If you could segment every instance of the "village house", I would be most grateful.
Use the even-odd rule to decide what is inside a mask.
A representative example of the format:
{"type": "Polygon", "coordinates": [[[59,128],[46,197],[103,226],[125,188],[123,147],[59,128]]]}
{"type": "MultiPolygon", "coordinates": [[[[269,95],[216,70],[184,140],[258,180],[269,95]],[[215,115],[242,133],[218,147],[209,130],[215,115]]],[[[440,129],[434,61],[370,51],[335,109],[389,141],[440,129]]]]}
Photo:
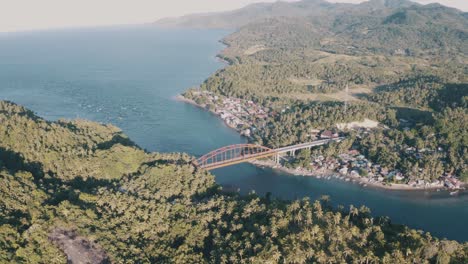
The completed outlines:
{"type": "Polygon", "coordinates": [[[335,132],[335,133],[329,130],[326,130],[322,132],[320,136],[321,139],[327,139],[338,138],[339,134],[335,132]]]}

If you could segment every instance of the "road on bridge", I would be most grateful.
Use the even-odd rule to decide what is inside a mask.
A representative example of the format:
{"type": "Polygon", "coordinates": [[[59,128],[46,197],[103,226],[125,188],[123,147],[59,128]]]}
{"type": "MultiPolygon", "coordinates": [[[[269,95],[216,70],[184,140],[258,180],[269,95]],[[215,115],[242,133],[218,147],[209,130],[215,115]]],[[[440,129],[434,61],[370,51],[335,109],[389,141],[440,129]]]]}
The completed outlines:
{"type": "Polygon", "coordinates": [[[276,162],[279,162],[280,154],[288,152],[294,156],[294,152],[298,150],[311,148],[313,147],[327,144],[333,141],[340,141],[344,138],[340,137],[341,138],[324,139],[311,142],[298,144],[275,149],[271,149],[263,146],[251,144],[240,144],[227,146],[210,152],[196,160],[196,166],[202,169],[209,170],[233,165],[257,159],[269,157],[275,157],[276,162]]]}

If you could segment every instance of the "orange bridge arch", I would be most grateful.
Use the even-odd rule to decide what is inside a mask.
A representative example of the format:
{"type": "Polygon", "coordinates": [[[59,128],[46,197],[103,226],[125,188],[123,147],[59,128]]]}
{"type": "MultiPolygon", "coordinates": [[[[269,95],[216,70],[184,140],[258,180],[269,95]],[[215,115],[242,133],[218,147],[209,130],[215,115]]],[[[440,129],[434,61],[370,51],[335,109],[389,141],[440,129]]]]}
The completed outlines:
{"type": "Polygon", "coordinates": [[[212,151],[196,160],[196,166],[203,169],[209,170],[232,165],[244,162],[261,158],[273,156],[277,154],[277,151],[273,149],[259,145],[251,144],[237,144],[220,148],[216,150],[212,151]]]}

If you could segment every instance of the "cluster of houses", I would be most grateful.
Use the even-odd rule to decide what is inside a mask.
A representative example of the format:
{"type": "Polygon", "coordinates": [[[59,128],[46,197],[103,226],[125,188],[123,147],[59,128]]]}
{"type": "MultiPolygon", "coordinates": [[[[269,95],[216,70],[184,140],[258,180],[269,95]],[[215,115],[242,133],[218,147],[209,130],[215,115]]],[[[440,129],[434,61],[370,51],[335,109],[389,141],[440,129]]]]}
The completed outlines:
{"type": "MultiPolygon", "coordinates": [[[[446,187],[450,189],[461,189],[463,184],[457,178],[450,175],[442,175],[440,179],[433,182],[427,182],[423,180],[412,181],[398,170],[389,170],[377,164],[373,164],[356,150],[351,150],[347,153],[340,154],[337,159],[326,159],[322,156],[315,157],[311,164],[312,168],[317,171],[324,169],[338,172],[342,177],[363,178],[372,183],[404,183],[414,187],[446,187]]],[[[255,124],[262,124],[259,121],[267,119],[269,115],[275,114],[268,109],[257,105],[252,101],[220,96],[208,91],[200,91],[198,95],[205,99],[205,104],[210,110],[221,117],[227,125],[237,130],[243,135],[249,137],[257,129],[255,124]]],[[[316,139],[330,139],[340,137],[336,131],[324,130],[326,131],[314,130],[310,132],[310,137],[316,139]]],[[[408,154],[412,154],[419,158],[424,154],[432,151],[425,149],[417,150],[414,148],[408,147],[405,152],[408,154]]],[[[364,134],[369,133],[370,128],[358,128],[358,134],[364,134]]],[[[400,120],[405,124],[410,122],[405,120],[400,120]]],[[[443,151],[439,148],[438,151],[443,151]]]]}
{"type": "Polygon", "coordinates": [[[450,189],[461,189],[463,184],[459,179],[454,177],[451,175],[444,175],[441,180],[443,181],[445,186],[450,189]]]}
{"type": "Polygon", "coordinates": [[[338,172],[342,177],[361,178],[366,178],[369,183],[400,183],[407,184],[413,187],[428,188],[441,188],[445,186],[450,189],[458,189],[462,188],[462,182],[456,178],[449,175],[444,175],[440,177],[440,179],[432,182],[428,182],[424,180],[409,180],[409,178],[401,172],[397,170],[389,170],[378,164],[373,163],[367,159],[356,150],[351,150],[346,153],[340,154],[337,159],[326,159],[322,156],[316,157],[311,164],[313,169],[319,171],[324,169],[338,172]]]}
{"type": "Polygon", "coordinates": [[[313,160],[312,164],[313,168],[318,170],[323,169],[332,170],[337,172],[344,176],[353,177],[366,177],[377,182],[400,182],[405,180],[405,176],[400,172],[396,170],[394,171],[389,171],[377,164],[374,164],[363,156],[356,150],[351,150],[347,153],[343,153],[339,155],[337,159],[325,159],[323,156],[319,156],[313,160]]]}
{"type": "Polygon", "coordinates": [[[238,99],[240,98],[232,98],[216,95],[208,91],[202,91],[201,94],[207,101],[206,105],[213,105],[214,109],[211,110],[221,117],[227,125],[239,131],[248,138],[255,129],[255,121],[267,119],[269,110],[257,105],[253,101],[238,99]]]}

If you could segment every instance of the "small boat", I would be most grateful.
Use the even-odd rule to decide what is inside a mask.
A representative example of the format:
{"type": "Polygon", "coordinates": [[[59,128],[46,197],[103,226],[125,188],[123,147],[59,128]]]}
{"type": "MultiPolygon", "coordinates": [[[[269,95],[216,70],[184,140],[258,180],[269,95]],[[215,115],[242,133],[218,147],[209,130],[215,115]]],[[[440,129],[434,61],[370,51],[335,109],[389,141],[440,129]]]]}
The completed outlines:
{"type": "Polygon", "coordinates": [[[459,190],[454,191],[450,192],[450,196],[451,194],[452,196],[458,194],[459,192],[459,190]]]}

